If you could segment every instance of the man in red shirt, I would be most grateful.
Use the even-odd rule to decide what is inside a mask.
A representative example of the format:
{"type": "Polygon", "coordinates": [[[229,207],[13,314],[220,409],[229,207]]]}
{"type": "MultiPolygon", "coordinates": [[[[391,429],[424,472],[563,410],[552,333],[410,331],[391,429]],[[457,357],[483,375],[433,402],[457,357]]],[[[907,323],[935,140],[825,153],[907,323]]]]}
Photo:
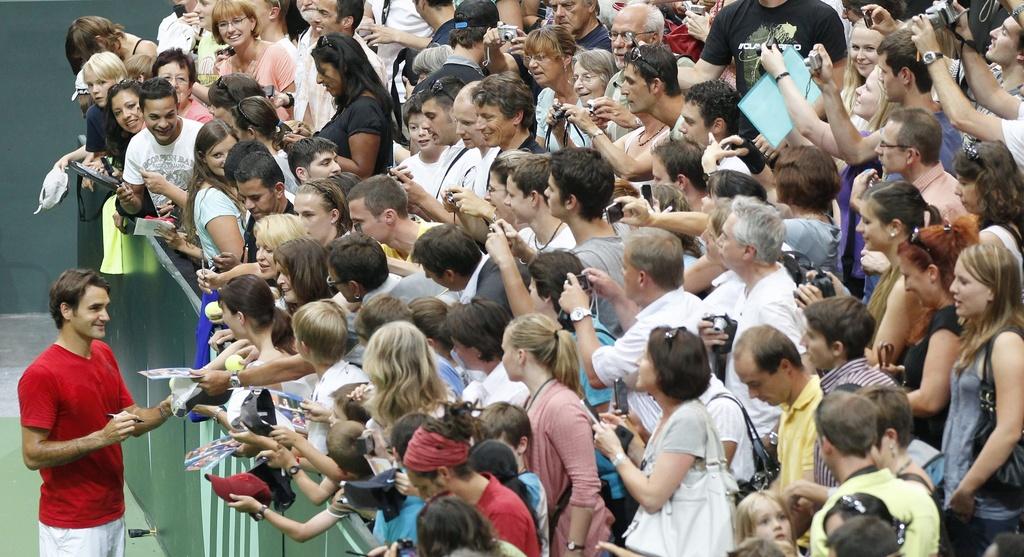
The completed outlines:
{"type": "Polygon", "coordinates": [[[476,507],[492,524],[499,538],[513,545],[529,557],[540,557],[540,547],[535,523],[525,503],[516,493],[504,486],[493,476],[476,472],[468,466],[469,446],[468,439],[454,439],[433,430],[446,428],[434,426],[438,420],[429,420],[424,425],[417,429],[409,443],[402,462],[408,472],[410,481],[417,489],[421,497],[427,500],[440,494],[449,493],[476,507]]]}
{"type": "Polygon", "coordinates": [[[49,310],[59,330],[58,339],[27,368],[18,385],[21,418],[23,460],[30,470],[39,470],[43,480],[39,508],[40,556],[85,555],[93,557],[122,557],[124,550],[123,458],[120,443],[130,435],[139,436],[161,425],[171,415],[169,398],[155,408],[139,408],[133,401],[125,385],[110,347],[101,341],[108,321],[109,283],[93,270],[73,269],[63,272],[50,290],[49,310]]]}

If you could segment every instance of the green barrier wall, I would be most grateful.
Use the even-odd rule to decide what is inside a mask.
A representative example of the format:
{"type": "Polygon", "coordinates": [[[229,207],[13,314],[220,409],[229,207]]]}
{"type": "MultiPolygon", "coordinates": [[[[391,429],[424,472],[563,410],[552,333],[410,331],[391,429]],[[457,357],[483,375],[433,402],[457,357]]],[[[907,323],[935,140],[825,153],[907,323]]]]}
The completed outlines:
{"type": "MultiPolygon", "coordinates": [[[[184,472],[183,463],[185,453],[223,434],[210,423],[197,424],[173,418],[146,437],[130,440],[124,444],[126,480],[168,557],[212,557],[308,557],[325,555],[346,555],[346,551],[364,552],[375,545],[369,532],[358,518],[352,517],[324,535],[302,544],[292,542],[267,523],[257,523],[228,507],[212,493],[209,482],[198,472],[184,472]]],[[[138,405],[154,406],[169,394],[167,381],[148,381],[136,372],[143,369],[190,365],[193,358],[195,325],[199,302],[158,245],[143,237],[128,237],[123,246],[124,275],[106,275],[112,286],[111,321],[107,328],[109,341],[116,355],[129,388],[138,405]]],[[[99,269],[102,258],[102,237],[98,220],[78,222],[78,266],[99,269]]],[[[301,522],[320,512],[299,494],[295,504],[285,515],[301,522]]],[[[252,464],[250,459],[229,458],[210,472],[223,476],[244,471],[252,464]]],[[[95,215],[104,198],[99,193],[83,192],[82,205],[84,215],[95,215]]]]}

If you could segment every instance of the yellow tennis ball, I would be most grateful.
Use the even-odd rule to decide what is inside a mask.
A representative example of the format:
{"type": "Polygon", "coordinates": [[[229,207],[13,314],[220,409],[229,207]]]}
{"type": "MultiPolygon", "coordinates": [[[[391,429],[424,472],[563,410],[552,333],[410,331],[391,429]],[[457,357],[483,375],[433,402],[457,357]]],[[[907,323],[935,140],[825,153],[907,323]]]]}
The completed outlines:
{"type": "Polygon", "coordinates": [[[205,314],[210,321],[220,321],[222,317],[222,310],[218,301],[214,301],[207,304],[204,310],[205,314]]]}
{"type": "Polygon", "coordinates": [[[233,354],[226,359],[225,366],[228,371],[237,372],[243,370],[245,367],[244,360],[241,356],[237,354],[233,354]]]}

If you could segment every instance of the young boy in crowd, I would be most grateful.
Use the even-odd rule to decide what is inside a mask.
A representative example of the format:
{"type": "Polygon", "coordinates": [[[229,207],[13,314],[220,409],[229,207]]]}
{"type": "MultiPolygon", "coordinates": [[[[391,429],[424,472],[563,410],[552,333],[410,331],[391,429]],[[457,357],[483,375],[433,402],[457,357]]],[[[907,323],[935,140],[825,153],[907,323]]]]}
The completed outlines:
{"type": "Polygon", "coordinates": [[[363,371],[346,360],[348,331],[346,310],[332,301],[322,300],[303,305],[295,314],[292,320],[298,354],[314,368],[317,378],[310,400],[301,405],[310,417],[308,425],[308,438],[311,445],[322,453],[327,451],[327,434],[329,421],[333,414],[334,399],[331,395],[340,388],[353,383],[365,383],[370,380],[363,371]]]}
{"type": "MultiPolygon", "coordinates": [[[[337,521],[354,510],[335,498],[326,509],[304,523],[286,517],[251,497],[233,495],[235,502],[228,505],[240,512],[261,515],[270,524],[292,539],[301,543],[319,535],[335,525],[337,521]]],[[[364,433],[364,427],[357,422],[341,421],[332,426],[327,440],[328,448],[327,458],[339,471],[339,481],[353,481],[369,479],[372,475],[368,462],[357,449],[356,440],[364,433]]],[[[338,484],[326,477],[319,484],[305,474],[292,450],[280,449],[261,453],[269,458],[269,465],[286,470],[304,494],[315,504],[319,505],[338,493],[338,484]]],[[[305,443],[307,449],[312,449],[301,435],[280,426],[275,429],[275,433],[286,431],[302,441],[296,441],[296,449],[305,443]]]]}
{"type": "Polygon", "coordinates": [[[531,506],[538,520],[537,528],[541,538],[542,548],[548,545],[548,535],[546,494],[538,476],[526,469],[525,454],[532,437],[532,430],[528,415],[522,408],[505,402],[499,402],[485,407],[480,416],[481,441],[489,439],[499,440],[513,449],[519,473],[518,478],[527,486],[531,506]]]}

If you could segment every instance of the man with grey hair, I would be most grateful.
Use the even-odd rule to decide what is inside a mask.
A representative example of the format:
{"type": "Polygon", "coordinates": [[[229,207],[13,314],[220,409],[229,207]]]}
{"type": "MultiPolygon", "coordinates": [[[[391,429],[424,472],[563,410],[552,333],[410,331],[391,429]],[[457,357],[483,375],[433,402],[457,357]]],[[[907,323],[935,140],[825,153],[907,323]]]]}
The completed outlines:
{"type": "MultiPolygon", "coordinates": [[[[709,320],[702,321],[699,327],[706,344],[712,347],[740,338],[746,330],[761,325],[771,325],[780,331],[799,347],[806,326],[792,294],[797,286],[780,262],[785,231],[783,222],[776,208],[752,198],[739,196],[732,201],[732,212],[724,223],[721,236],[715,241],[725,266],[739,277],[745,287],[739,294],[728,316],[737,322],[737,328],[731,339],[724,333],[715,333],[709,320]]],[[[746,408],[758,431],[763,436],[774,431],[780,412],[778,408],[751,397],[748,390],[736,373],[733,354],[729,354],[726,367],[725,384],[746,408]]]]}
{"type": "Polygon", "coordinates": [[[621,286],[602,271],[587,267],[584,273],[590,283],[590,290],[582,289],[576,276],[569,275],[559,302],[562,309],[570,318],[575,329],[577,344],[588,379],[594,388],[611,387],[615,380],[624,379],[629,389],[630,410],[635,412],[646,429],[652,433],[661,416],[661,409],[649,395],[634,390],[639,360],[644,354],[651,331],[657,327],[686,327],[693,332],[700,319],[700,299],[683,289],[683,256],[682,245],[676,236],[664,230],[642,227],[628,236],[624,242],[624,280],[621,286]],[[627,330],[612,346],[602,346],[598,338],[591,308],[591,292],[612,302],[620,322],[627,330]]]}
{"type": "Polygon", "coordinates": [[[570,30],[578,46],[582,49],[601,49],[610,51],[612,47],[608,31],[599,20],[599,15],[601,8],[598,0],[554,0],[549,4],[554,10],[554,24],[566,26],[570,30]]]}

